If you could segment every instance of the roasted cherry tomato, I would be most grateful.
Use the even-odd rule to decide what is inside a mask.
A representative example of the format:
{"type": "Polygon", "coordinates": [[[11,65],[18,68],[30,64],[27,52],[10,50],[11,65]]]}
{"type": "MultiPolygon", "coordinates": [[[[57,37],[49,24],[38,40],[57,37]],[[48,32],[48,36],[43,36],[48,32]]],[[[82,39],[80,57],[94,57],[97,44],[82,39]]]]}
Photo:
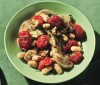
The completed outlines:
{"type": "Polygon", "coordinates": [[[48,46],[49,43],[47,35],[41,35],[38,39],[36,43],[36,44],[39,49],[43,49],[48,46]]]}
{"type": "Polygon", "coordinates": [[[63,21],[62,18],[56,15],[52,15],[48,21],[48,23],[50,23],[57,27],[61,25],[62,25],[63,21]]]}
{"type": "Polygon", "coordinates": [[[83,57],[81,52],[76,52],[76,53],[70,56],[70,60],[75,63],[78,63],[82,58],[83,57]]]}
{"type": "Polygon", "coordinates": [[[75,38],[81,40],[79,39],[83,39],[84,33],[84,31],[82,27],[78,24],[74,24],[74,30],[75,38]]]}
{"type": "Polygon", "coordinates": [[[32,42],[32,38],[29,32],[27,31],[21,31],[18,36],[19,36],[18,41],[19,47],[23,50],[28,50],[30,47],[32,42]]]}
{"type": "Polygon", "coordinates": [[[69,40],[65,47],[66,52],[67,51],[70,51],[71,47],[74,46],[79,46],[77,41],[75,40],[69,40]]]}
{"type": "Polygon", "coordinates": [[[44,21],[43,18],[41,16],[37,15],[38,16],[33,16],[32,19],[38,20],[40,26],[41,25],[45,22],[44,21]]]}
{"type": "Polygon", "coordinates": [[[46,57],[46,58],[40,61],[39,64],[38,69],[41,70],[45,67],[49,65],[51,65],[52,61],[52,59],[48,57],[46,57]]]}

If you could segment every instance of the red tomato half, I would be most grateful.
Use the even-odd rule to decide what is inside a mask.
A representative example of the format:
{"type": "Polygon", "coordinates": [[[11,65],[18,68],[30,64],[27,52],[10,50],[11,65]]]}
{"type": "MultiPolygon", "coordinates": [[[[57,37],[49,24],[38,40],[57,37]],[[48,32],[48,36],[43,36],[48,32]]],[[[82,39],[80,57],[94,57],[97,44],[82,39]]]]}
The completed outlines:
{"type": "Polygon", "coordinates": [[[48,23],[50,23],[57,27],[60,27],[58,26],[62,25],[63,21],[62,18],[56,15],[52,15],[48,21],[48,23]]]}
{"type": "Polygon", "coordinates": [[[84,34],[84,30],[83,29],[79,24],[75,24],[74,26],[74,30],[75,38],[81,40],[79,39],[83,39],[84,34]]]}
{"type": "Polygon", "coordinates": [[[41,35],[38,39],[36,43],[37,47],[40,49],[44,49],[46,46],[47,48],[47,46],[49,43],[47,35],[41,35]]]}
{"type": "Polygon", "coordinates": [[[52,61],[52,59],[48,57],[46,57],[46,58],[40,61],[39,64],[38,69],[41,70],[45,67],[51,65],[52,61]]]}
{"type": "Polygon", "coordinates": [[[27,31],[21,31],[19,34],[18,43],[21,49],[24,50],[28,50],[30,47],[32,42],[32,38],[29,32],[27,31]]]}
{"type": "Polygon", "coordinates": [[[38,16],[33,16],[32,19],[38,20],[39,24],[40,25],[41,25],[45,22],[44,21],[42,17],[37,15],[38,16]]]}

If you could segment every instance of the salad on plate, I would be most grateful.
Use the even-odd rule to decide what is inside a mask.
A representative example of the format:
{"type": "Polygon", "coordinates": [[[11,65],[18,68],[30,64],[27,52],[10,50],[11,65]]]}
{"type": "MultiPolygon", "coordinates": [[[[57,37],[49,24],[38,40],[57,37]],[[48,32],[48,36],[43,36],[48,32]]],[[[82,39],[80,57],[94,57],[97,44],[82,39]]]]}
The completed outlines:
{"type": "Polygon", "coordinates": [[[81,62],[83,58],[82,45],[82,41],[84,37],[85,33],[84,30],[81,25],[76,22],[72,15],[64,14],[57,14],[52,11],[48,9],[42,9],[34,14],[33,16],[26,20],[22,22],[22,23],[19,28],[18,37],[17,41],[18,45],[21,50],[17,55],[18,58],[22,58],[29,66],[42,72],[42,74],[46,74],[49,72],[56,72],[57,74],[61,74],[66,70],[74,68],[74,64],[81,63],[81,62]]]}

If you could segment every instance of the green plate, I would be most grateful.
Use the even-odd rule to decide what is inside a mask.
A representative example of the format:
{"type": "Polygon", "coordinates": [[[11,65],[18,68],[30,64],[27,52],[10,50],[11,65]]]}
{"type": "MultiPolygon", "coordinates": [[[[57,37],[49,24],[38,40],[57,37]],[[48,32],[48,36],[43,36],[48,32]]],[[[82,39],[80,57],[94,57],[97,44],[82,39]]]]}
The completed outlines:
{"type": "Polygon", "coordinates": [[[90,23],[86,17],[79,11],[73,7],[67,4],[66,4],[59,2],[53,2],[49,1],[51,2],[43,2],[33,3],[27,6],[26,6],[16,13],[11,19],[8,24],[5,32],[4,41],[5,49],[8,57],[11,62],[16,69],[25,76],[31,79],[39,82],[50,83],[57,83],[61,82],[68,81],[74,78],[84,71],[89,64],[93,56],[95,47],[95,37],[93,29],[90,23]],[[16,40],[18,36],[18,30],[21,23],[25,20],[29,18],[36,12],[42,9],[49,9],[53,11],[58,14],[67,14],[65,13],[72,15],[75,19],[83,28],[86,33],[87,39],[82,45],[83,45],[83,49],[84,55],[83,53],[84,58],[82,62],[79,64],[75,65],[73,69],[70,71],[66,71],[61,75],[56,75],[52,74],[48,75],[41,75],[43,74],[39,71],[30,67],[25,63],[23,62],[16,56],[20,49],[18,48],[16,40]]]}

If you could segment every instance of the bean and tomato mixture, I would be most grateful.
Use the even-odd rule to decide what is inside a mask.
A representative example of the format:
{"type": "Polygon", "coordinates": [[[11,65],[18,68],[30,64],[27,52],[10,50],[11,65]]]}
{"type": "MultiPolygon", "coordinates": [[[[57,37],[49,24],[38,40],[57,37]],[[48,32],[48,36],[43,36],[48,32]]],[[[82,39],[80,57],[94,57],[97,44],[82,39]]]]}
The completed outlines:
{"type": "Polygon", "coordinates": [[[43,73],[41,74],[46,74],[51,71],[51,72],[55,72],[54,71],[58,74],[62,74],[64,70],[63,69],[67,70],[68,69],[73,68],[74,64],[81,62],[83,58],[82,49],[82,41],[84,37],[84,31],[81,25],[76,23],[76,22],[72,16],[73,15],[61,14],[56,14],[50,10],[48,9],[44,9],[37,12],[29,19],[28,19],[24,21],[23,22],[19,28],[18,38],[17,41],[18,45],[21,50],[22,51],[17,54],[18,58],[21,58],[25,60],[30,67],[40,70],[43,73]]]}

